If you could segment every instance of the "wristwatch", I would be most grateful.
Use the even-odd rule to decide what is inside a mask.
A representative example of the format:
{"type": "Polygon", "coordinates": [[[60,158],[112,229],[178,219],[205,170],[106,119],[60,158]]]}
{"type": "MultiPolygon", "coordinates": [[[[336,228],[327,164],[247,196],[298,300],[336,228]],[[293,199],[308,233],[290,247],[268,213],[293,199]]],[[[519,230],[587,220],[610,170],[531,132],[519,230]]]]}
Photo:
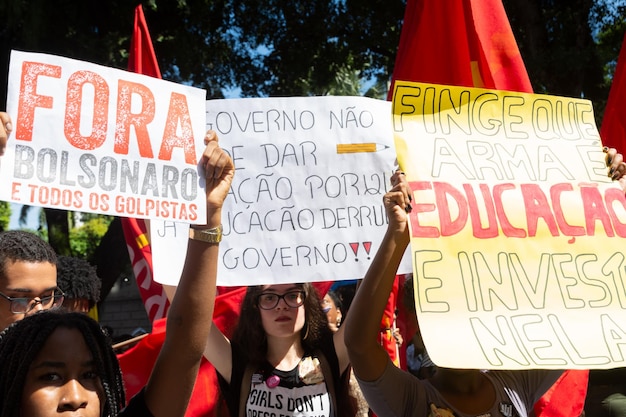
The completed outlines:
{"type": "Polygon", "coordinates": [[[207,229],[196,229],[190,226],[189,233],[189,238],[195,240],[210,243],[219,243],[222,239],[222,234],[223,228],[221,224],[219,226],[207,229]]]}

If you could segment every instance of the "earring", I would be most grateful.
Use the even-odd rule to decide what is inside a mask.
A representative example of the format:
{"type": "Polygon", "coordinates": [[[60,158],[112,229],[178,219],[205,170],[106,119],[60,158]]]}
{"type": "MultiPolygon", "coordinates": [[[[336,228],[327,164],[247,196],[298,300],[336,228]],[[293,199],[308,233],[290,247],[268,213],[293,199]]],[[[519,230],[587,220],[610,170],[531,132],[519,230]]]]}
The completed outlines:
{"type": "Polygon", "coordinates": [[[341,323],[341,318],[339,317],[337,317],[336,322],[336,326],[339,327],[340,327],[341,323]]]}

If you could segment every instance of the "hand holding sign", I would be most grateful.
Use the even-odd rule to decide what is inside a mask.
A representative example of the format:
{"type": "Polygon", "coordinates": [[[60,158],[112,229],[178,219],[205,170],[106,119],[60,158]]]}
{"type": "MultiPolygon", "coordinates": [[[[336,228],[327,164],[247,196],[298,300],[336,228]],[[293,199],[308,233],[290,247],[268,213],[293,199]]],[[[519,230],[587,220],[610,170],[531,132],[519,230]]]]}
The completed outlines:
{"type": "Polygon", "coordinates": [[[618,181],[622,189],[626,192],[626,163],[623,158],[622,154],[618,153],[615,148],[603,148],[606,153],[606,163],[609,168],[609,176],[614,180],[618,181]]]}
{"type": "Polygon", "coordinates": [[[0,112],[0,155],[1,157],[4,153],[5,148],[8,137],[11,132],[12,128],[11,120],[8,114],[4,112],[0,112]]]}

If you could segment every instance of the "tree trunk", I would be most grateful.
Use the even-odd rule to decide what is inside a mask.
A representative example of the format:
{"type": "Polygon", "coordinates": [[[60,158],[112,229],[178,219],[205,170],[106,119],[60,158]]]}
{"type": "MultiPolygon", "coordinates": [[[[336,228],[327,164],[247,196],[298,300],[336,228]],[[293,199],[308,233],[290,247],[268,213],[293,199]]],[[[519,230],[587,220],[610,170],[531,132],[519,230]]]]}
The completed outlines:
{"type": "Polygon", "coordinates": [[[98,275],[102,281],[101,296],[101,302],[105,300],[111,289],[120,276],[122,272],[130,270],[130,260],[122,227],[120,218],[116,216],[110,224],[108,229],[95,252],[93,257],[90,261],[96,266],[98,275]]]}
{"type": "Polygon", "coordinates": [[[72,256],[69,238],[69,232],[68,211],[49,208],[44,208],[45,215],[48,231],[48,241],[57,254],[59,255],[72,256]]]}

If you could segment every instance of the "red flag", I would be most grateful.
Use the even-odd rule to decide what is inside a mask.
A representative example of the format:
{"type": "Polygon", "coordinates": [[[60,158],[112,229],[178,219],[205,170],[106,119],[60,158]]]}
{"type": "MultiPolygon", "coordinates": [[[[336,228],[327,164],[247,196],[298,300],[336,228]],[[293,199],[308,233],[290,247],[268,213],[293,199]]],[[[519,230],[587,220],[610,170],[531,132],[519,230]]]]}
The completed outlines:
{"type": "MultiPolygon", "coordinates": [[[[532,88],[501,0],[408,0],[393,75],[392,85],[387,98],[393,97],[393,82],[397,80],[496,89],[532,93],[532,88]]],[[[535,412],[540,417],[577,416],[582,412],[587,389],[588,371],[566,371],[563,376],[535,406],[535,412]]],[[[623,138],[624,128],[622,123],[621,130],[623,138]]],[[[413,335],[404,336],[405,341],[413,335]]]]}
{"type": "MultiPolygon", "coordinates": [[[[152,279],[152,260],[151,249],[148,239],[146,222],[142,219],[128,218],[122,218],[122,225],[134,272],[142,299],[148,315],[150,322],[166,317],[169,303],[163,287],[152,279]]],[[[141,5],[135,8],[134,30],[130,48],[128,70],[153,77],[161,78],[160,72],[141,5]]]]}
{"type": "MultiPolygon", "coordinates": [[[[392,80],[399,80],[474,87],[480,87],[525,92],[532,92],[532,88],[503,6],[500,0],[456,0],[438,1],[408,0],[392,80]]],[[[389,95],[393,95],[393,83],[389,95]]]]}
{"type": "Polygon", "coordinates": [[[626,35],[625,35],[613,79],[601,126],[600,134],[604,145],[615,148],[622,153],[626,151],[626,107],[623,103],[626,93],[626,48],[623,46],[626,45],[626,35]]]}
{"type": "Polygon", "coordinates": [[[138,5],[135,10],[133,36],[131,40],[131,45],[129,53],[129,59],[128,70],[133,72],[158,78],[162,78],[147,26],[142,6],[138,5]]]}

